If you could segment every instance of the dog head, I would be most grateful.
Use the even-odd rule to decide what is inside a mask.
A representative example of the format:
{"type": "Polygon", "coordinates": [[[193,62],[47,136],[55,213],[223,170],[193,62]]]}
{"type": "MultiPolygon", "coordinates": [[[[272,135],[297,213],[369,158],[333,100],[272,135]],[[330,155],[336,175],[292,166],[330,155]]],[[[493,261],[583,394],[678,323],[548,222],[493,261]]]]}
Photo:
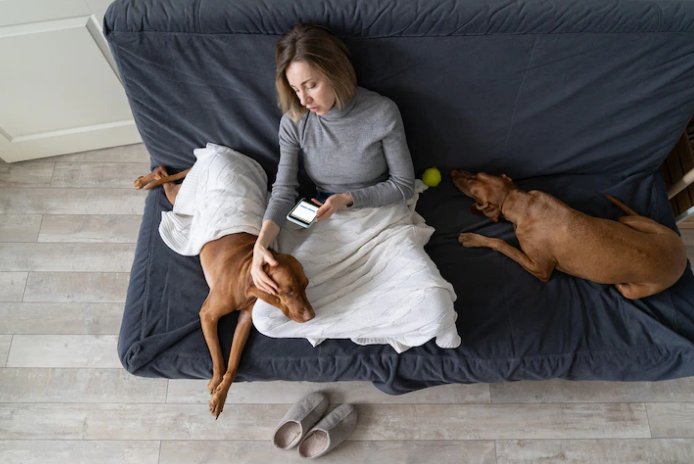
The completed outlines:
{"type": "Polygon", "coordinates": [[[259,298],[280,309],[287,318],[300,323],[307,322],[315,317],[315,313],[306,296],[305,290],[309,282],[299,261],[291,255],[278,253],[272,250],[273,255],[278,264],[276,266],[264,265],[264,271],[277,285],[277,295],[271,295],[260,291],[259,298]]]}
{"type": "Polygon", "coordinates": [[[482,172],[475,175],[463,170],[453,170],[450,174],[453,181],[457,188],[466,195],[474,199],[476,203],[469,209],[472,214],[483,215],[491,219],[495,222],[498,222],[505,197],[516,188],[511,179],[503,173],[501,177],[487,174],[482,172]]]}

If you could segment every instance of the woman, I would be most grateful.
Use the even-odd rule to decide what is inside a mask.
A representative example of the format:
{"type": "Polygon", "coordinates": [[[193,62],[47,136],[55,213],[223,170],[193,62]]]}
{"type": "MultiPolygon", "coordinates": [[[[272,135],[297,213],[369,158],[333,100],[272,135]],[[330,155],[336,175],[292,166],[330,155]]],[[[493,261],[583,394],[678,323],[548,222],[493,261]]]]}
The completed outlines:
{"type": "Polygon", "coordinates": [[[356,74],[350,61],[348,48],[325,27],[303,22],[281,36],[276,45],[276,85],[283,114],[279,129],[280,161],[272,194],[254,250],[251,273],[255,286],[275,296],[278,286],[263,270],[264,264],[277,265],[268,248],[286,221],[286,215],[295,204],[298,182],[299,149],[303,151],[305,170],[317,187],[317,194],[313,201],[319,205],[316,222],[326,220],[342,208],[375,207],[408,200],[414,194],[414,170],[398,108],[390,99],[356,86],[356,74]]]}

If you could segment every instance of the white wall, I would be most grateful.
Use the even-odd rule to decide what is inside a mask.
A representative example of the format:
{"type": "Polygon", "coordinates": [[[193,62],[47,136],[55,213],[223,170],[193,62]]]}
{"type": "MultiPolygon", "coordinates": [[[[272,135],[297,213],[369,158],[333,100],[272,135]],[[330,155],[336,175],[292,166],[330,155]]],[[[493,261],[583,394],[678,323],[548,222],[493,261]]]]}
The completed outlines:
{"type": "Polygon", "coordinates": [[[106,0],[0,0],[0,158],[7,162],[38,158],[139,142],[139,136],[107,44],[101,32],[103,17],[110,1],[106,0]]]}

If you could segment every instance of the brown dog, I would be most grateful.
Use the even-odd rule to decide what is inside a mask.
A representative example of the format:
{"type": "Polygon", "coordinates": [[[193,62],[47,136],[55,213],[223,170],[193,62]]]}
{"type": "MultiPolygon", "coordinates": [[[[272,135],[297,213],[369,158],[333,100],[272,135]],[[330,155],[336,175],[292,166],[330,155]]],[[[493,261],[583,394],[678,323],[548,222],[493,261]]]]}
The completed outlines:
{"type": "MultiPolygon", "coordinates": [[[[312,319],[315,315],[305,293],[308,282],[301,265],[293,256],[270,250],[278,265],[265,267],[265,271],[278,285],[278,296],[270,295],[256,288],[250,274],[253,250],[257,237],[246,233],[228,235],[203,245],[200,255],[200,261],[210,291],[200,310],[202,330],[213,361],[213,375],[207,387],[212,397],[208,409],[217,418],[222,411],[229,389],[236,375],[243,349],[247,341],[252,325],[252,308],[258,298],[280,309],[288,318],[301,323],[312,319]],[[217,330],[218,319],[236,310],[240,311],[233,339],[228,367],[226,372],[217,330]]],[[[186,176],[189,170],[170,176],[161,165],[147,176],[140,177],[134,182],[135,188],[148,190],[158,185],[163,185],[167,198],[173,205],[181,185],[171,183],[186,176]]]]}
{"type": "Polygon", "coordinates": [[[516,187],[510,178],[504,175],[499,177],[481,173],[474,175],[462,170],[452,170],[451,176],[456,187],[476,201],[470,211],[480,213],[497,222],[502,216],[513,224],[522,252],[502,240],[471,233],[460,233],[458,241],[466,247],[489,247],[506,255],[542,281],[547,282],[555,269],[573,276],[604,284],[613,284],[625,298],[638,299],[658,293],[672,286],[684,272],[687,261],[686,248],[680,236],[670,229],[648,218],[639,215],[612,197],[604,196],[627,214],[616,221],[592,217],[575,210],[551,195],[537,191],[526,192],[516,187]]]}

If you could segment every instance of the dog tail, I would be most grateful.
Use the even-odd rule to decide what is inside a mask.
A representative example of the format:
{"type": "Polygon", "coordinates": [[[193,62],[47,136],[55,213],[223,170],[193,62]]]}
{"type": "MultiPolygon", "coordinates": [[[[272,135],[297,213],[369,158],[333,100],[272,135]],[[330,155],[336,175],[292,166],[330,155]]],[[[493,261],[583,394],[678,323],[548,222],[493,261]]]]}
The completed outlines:
{"type": "Polygon", "coordinates": [[[176,174],[164,177],[151,183],[144,187],[144,190],[149,190],[153,188],[161,185],[179,180],[185,177],[192,168],[190,168],[176,174]]]}
{"type": "Polygon", "coordinates": [[[613,197],[609,195],[605,194],[604,196],[611,202],[622,210],[628,215],[632,215],[637,216],[639,215],[634,211],[613,197]]]}

